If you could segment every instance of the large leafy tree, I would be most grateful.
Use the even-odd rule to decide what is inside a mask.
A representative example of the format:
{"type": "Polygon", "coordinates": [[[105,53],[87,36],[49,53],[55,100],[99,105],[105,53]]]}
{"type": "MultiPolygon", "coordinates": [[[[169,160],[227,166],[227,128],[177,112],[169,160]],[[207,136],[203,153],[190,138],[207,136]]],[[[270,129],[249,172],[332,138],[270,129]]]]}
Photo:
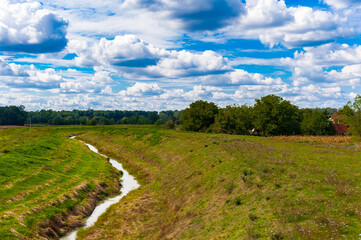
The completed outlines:
{"type": "Polygon", "coordinates": [[[214,132],[226,133],[231,134],[247,134],[250,129],[252,129],[252,108],[246,105],[239,106],[235,105],[230,105],[223,109],[220,109],[218,114],[216,117],[214,125],[211,127],[214,132]]]}
{"type": "Polygon", "coordinates": [[[189,108],[185,109],[184,113],[183,113],[181,118],[182,124],[185,130],[196,131],[206,131],[215,121],[215,117],[218,112],[218,108],[213,102],[209,102],[201,100],[199,100],[190,104],[189,108]]]}
{"type": "Polygon", "coordinates": [[[254,119],[254,127],[261,131],[262,135],[291,135],[300,133],[300,117],[299,110],[297,106],[293,105],[288,101],[278,96],[274,95],[268,95],[256,100],[253,111],[254,119]]]}
{"type": "Polygon", "coordinates": [[[330,121],[328,116],[326,110],[314,109],[303,109],[301,110],[302,114],[301,131],[303,135],[334,135],[335,131],[332,125],[332,121],[330,121]]]}

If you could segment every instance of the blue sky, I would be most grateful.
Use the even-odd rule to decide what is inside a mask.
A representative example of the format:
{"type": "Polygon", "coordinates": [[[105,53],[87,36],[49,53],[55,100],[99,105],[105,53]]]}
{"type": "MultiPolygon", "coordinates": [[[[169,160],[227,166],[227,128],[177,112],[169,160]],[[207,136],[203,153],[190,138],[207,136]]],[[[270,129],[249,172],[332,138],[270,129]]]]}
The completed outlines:
{"type": "Polygon", "coordinates": [[[301,107],[341,107],[361,92],[361,0],[201,0],[112,0],[93,1],[85,0],[47,0],[41,1],[19,0],[0,0],[0,105],[24,105],[28,110],[52,109],[57,110],[88,109],[130,109],[153,110],[184,109],[193,101],[201,99],[214,102],[222,107],[231,104],[254,104],[254,99],[270,94],[276,94],[301,107]]]}

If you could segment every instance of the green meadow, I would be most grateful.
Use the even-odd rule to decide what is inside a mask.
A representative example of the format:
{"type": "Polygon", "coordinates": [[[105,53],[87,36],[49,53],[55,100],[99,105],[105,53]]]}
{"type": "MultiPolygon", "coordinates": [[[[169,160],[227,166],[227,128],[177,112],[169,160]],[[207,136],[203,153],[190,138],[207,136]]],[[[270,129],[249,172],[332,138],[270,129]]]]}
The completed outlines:
{"type": "Polygon", "coordinates": [[[0,131],[0,161],[1,167],[0,184],[0,239],[15,239],[19,236],[36,239],[49,227],[46,223],[59,221],[70,226],[72,221],[83,216],[66,215],[76,209],[82,209],[96,192],[98,200],[115,193],[119,176],[104,159],[91,152],[78,141],[68,139],[68,135],[79,134],[78,138],[94,145],[103,153],[119,161],[142,185],[107,210],[93,227],[79,232],[78,239],[358,239],[361,233],[361,178],[361,152],[356,143],[342,137],[302,139],[291,137],[276,138],[187,132],[157,128],[150,126],[118,126],[76,127],[49,127],[11,129],[0,131]]]}
{"type": "Polygon", "coordinates": [[[97,202],[107,196],[118,192],[118,178],[120,174],[113,169],[106,160],[91,152],[83,144],[78,141],[68,139],[68,137],[63,131],[45,127],[36,127],[34,128],[17,128],[0,130],[0,239],[24,239],[55,238],[61,235],[73,227],[81,224],[81,219],[90,213],[97,202]]]}

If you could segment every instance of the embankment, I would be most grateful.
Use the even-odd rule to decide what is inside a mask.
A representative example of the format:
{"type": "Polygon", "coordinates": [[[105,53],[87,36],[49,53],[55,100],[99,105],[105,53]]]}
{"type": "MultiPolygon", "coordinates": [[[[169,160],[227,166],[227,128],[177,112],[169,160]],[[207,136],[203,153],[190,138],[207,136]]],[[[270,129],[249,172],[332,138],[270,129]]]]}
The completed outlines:
{"type": "Polygon", "coordinates": [[[80,233],[79,239],[251,239],[255,238],[272,239],[358,239],[361,226],[361,217],[360,192],[361,153],[355,144],[347,142],[335,143],[316,141],[291,141],[285,139],[194,133],[157,129],[147,126],[106,126],[95,128],[80,137],[93,144],[103,152],[124,162],[124,167],[141,180],[142,188],[126,197],[107,211],[94,226],[80,233]]]}
{"type": "Polygon", "coordinates": [[[0,165],[0,239],[31,239],[56,238],[75,227],[81,225],[83,218],[91,213],[100,200],[119,192],[119,182],[120,172],[111,167],[107,160],[90,152],[88,148],[79,142],[69,140],[59,131],[52,128],[41,127],[37,128],[16,128],[0,131],[0,165]]]}

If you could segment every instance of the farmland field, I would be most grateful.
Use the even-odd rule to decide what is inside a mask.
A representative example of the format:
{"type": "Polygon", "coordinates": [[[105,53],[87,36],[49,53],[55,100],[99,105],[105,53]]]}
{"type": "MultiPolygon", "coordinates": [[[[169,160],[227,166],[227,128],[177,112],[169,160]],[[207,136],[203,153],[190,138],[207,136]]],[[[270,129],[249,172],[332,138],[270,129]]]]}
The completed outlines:
{"type": "Polygon", "coordinates": [[[30,237],[37,236],[42,223],[56,215],[85,202],[88,196],[85,192],[81,198],[73,196],[65,199],[72,199],[71,203],[56,201],[84,182],[91,186],[84,191],[91,192],[102,182],[107,183],[106,195],[116,192],[117,174],[109,166],[105,160],[89,152],[81,143],[67,139],[70,134],[79,134],[78,138],[90,143],[107,155],[122,162],[125,168],[138,179],[141,185],[139,189],[132,192],[108,210],[93,227],[79,232],[79,239],[295,239],[357,239],[361,233],[361,190],[361,152],[352,139],[339,137],[299,139],[295,137],[270,138],[247,136],[196,133],[159,129],[149,126],[98,126],[94,127],[69,127],[8,129],[0,131],[0,141],[6,143],[0,146],[1,182],[0,193],[0,235],[10,238],[19,234],[30,237]],[[59,204],[47,206],[55,202],[59,204]]]}

